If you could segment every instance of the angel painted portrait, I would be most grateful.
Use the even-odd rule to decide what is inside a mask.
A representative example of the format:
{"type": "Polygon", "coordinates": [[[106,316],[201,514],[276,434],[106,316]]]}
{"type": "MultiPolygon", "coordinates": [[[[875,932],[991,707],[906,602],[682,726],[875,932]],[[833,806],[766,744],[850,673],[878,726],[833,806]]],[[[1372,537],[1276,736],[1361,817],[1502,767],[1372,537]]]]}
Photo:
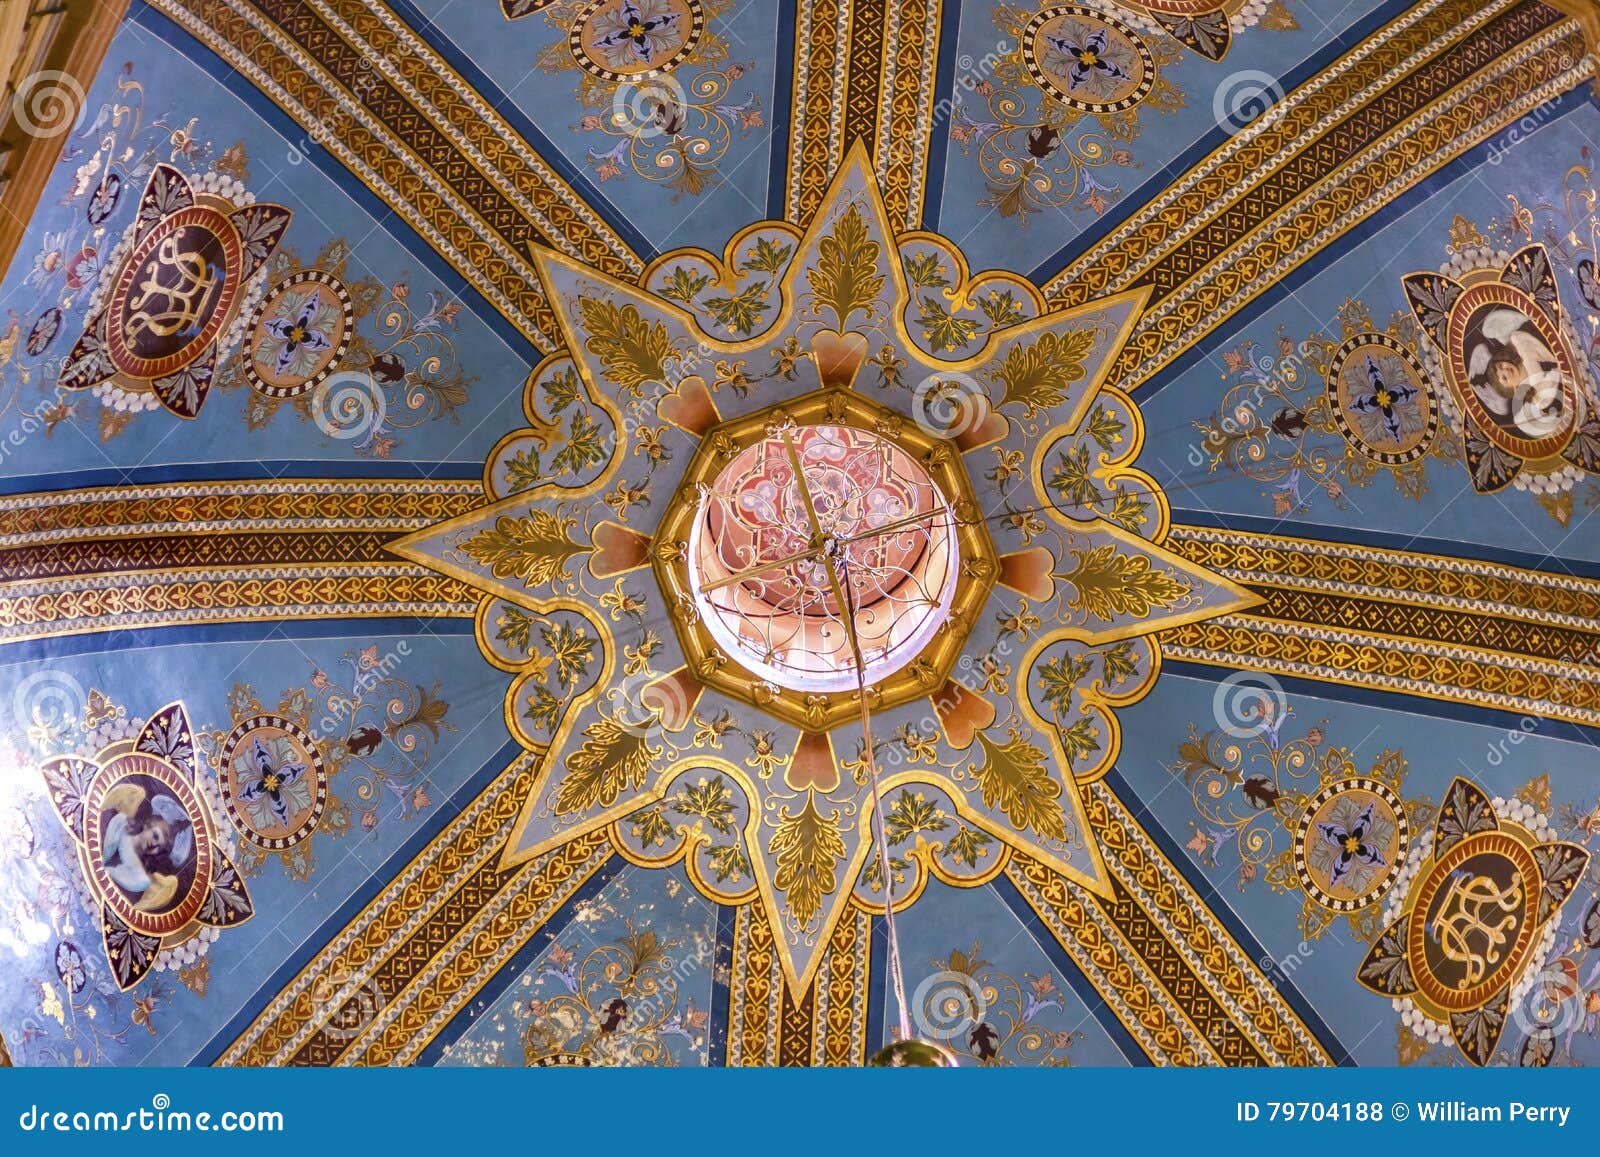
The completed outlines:
{"type": "Polygon", "coordinates": [[[181,801],[154,780],[136,775],[107,792],[100,820],[102,825],[102,860],[110,878],[140,912],[160,913],[176,906],[194,880],[196,848],[193,822],[181,801]]]}
{"type": "Polygon", "coordinates": [[[219,830],[206,798],[215,788],[209,772],[199,763],[194,733],[182,702],[172,702],[147,719],[133,739],[111,742],[91,758],[71,754],[46,760],[40,768],[59,819],[77,847],[84,882],[99,908],[99,923],[113,979],[121,991],[132,988],[153,969],[174,964],[173,952],[191,944],[205,930],[230,928],[251,919],[255,909],[232,857],[231,837],[219,830]]]}
{"type": "Polygon", "coordinates": [[[1574,420],[1564,397],[1567,392],[1560,361],[1526,313],[1506,305],[1493,305],[1479,310],[1467,323],[1463,352],[1468,379],[1477,397],[1496,426],[1517,437],[1538,440],[1559,433],[1574,420]]]}

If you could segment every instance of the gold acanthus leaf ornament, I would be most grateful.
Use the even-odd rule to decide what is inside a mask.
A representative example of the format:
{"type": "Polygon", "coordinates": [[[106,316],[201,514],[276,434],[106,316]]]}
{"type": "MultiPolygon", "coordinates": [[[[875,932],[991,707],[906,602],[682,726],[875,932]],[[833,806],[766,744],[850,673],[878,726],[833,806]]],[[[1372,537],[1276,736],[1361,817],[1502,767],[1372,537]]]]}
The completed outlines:
{"type": "Polygon", "coordinates": [[[846,331],[851,316],[858,311],[864,311],[870,319],[878,295],[883,289],[885,278],[878,270],[879,243],[871,239],[858,206],[852,203],[841,217],[834,231],[820,240],[816,264],[807,274],[818,312],[825,307],[834,313],[838,331],[846,331]]]}
{"type": "Polygon", "coordinates": [[[811,792],[798,814],[782,808],[776,830],[769,844],[769,851],[776,857],[775,887],[786,895],[790,910],[801,925],[809,925],[820,909],[823,896],[833,893],[837,887],[838,864],[846,855],[845,843],[840,833],[838,812],[831,811],[825,816],[818,811],[811,792]]]}
{"type": "Polygon", "coordinates": [[[681,356],[663,323],[647,321],[636,306],[630,304],[620,305],[604,299],[585,297],[577,300],[581,316],[589,335],[584,348],[599,359],[606,378],[635,397],[646,383],[665,380],[667,365],[681,356]]]}
{"type": "Polygon", "coordinates": [[[1083,551],[1073,551],[1078,565],[1071,571],[1054,575],[1074,587],[1075,596],[1069,604],[1075,609],[1082,609],[1097,619],[1108,622],[1120,614],[1144,619],[1155,608],[1166,609],[1190,593],[1190,586],[1166,572],[1154,569],[1148,555],[1116,553],[1115,544],[1106,544],[1083,551]]]}
{"type": "Polygon", "coordinates": [[[1045,765],[1045,751],[1024,739],[1014,728],[1007,743],[997,743],[981,732],[976,735],[985,756],[983,766],[971,765],[987,807],[999,807],[1018,829],[1032,831],[1045,838],[1065,839],[1066,829],[1060,798],[1063,786],[1051,777],[1045,765]]]}
{"type": "Polygon", "coordinates": [[[493,576],[498,579],[517,578],[530,588],[567,578],[567,560],[593,549],[574,540],[569,533],[576,520],[547,511],[536,510],[523,517],[500,516],[491,529],[482,530],[461,544],[461,549],[478,564],[489,567],[493,576]]]}
{"type": "Polygon", "coordinates": [[[561,784],[555,804],[555,811],[562,814],[611,806],[624,791],[631,791],[641,786],[654,762],[662,753],[662,748],[648,744],[646,731],[624,727],[611,717],[603,717],[584,729],[585,742],[565,762],[570,775],[561,784]]]}
{"type": "Polygon", "coordinates": [[[1074,330],[1059,333],[1051,331],[1044,332],[1032,343],[1013,346],[1000,366],[993,371],[993,380],[1003,386],[1003,395],[998,405],[1016,404],[1021,406],[1026,417],[1031,418],[1039,411],[1051,409],[1066,400],[1068,387],[1086,377],[1085,359],[1094,346],[1093,330],[1074,330]]]}

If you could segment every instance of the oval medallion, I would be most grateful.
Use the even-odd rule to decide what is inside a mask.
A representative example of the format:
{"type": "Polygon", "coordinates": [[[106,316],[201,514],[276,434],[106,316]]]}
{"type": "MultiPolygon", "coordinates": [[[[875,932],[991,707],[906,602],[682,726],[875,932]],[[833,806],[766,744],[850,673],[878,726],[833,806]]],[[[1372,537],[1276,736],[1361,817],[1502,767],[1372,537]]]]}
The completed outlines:
{"type": "Polygon", "coordinates": [[[260,715],[240,721],[224,741],[219,760],[224,803],[230,820],[243,837],[263,850],[282,851],[303,841],[315,832],[327,804],[328,780],[324,762],[313,738],[296,723],[276,715],[260,715]]]}
{"type": "Polygon", "coordinates": [[[1426,455],[1436,435],[1440,418],[1427,372],[1418,355],[1388,334],[1371,332],[1353,335],[1337,351],[1328,371],[1327,385],[1331,412],[1348,445],[1367,457],[1387,465],[1403,465],[1426,455]]]}
{"type": "Polygon", "coordinates": [[[87,982],[87,970],[81,952],[71,940],[63,940],[57,946],[55,957],[55,965],[58,977],[69,992],[74,995],[82,991],[87,982]]]}
{"type": "Polygon", "coordinates": [[[1527,461],[1539,461],[1559,454],[1571,441],[1582,415],[1574,359],[1562,334],[1533,299],[1520,290],[1499,280],[1467,287],[1450,309],[1446,339],[1453,394],[1472,425],[1501,450],[1527,461]]]}
{"type": "Polygon", "coordinates": [[[213,838],[210,817],[187,779],[165,761],[143,753],[131,752],[117,756],[102,768],[85,796],[83,857],[99,897],[135,932],[159,938],[183,929],[197,914],[210,888],[213,866],[213,838]]]}
{"type": "Polygon", "coordinates": [[[1584,257],[1575,266],[1581,297],[1592,309],[1600,309],[1600,278],[1597,274],[1596,266],[1593,260],[1584,257]]]}
{"type": "Polygon", "coordinates": [[[230,312],[244,267],[240,238],[228,216],[206,205],[193,205],[165,217],[147,233],[123,263],[108,302],[106,354],[116,370],[132,378],[154,380],[173,374],[206,354],[230,312]]]}
{"type": "Polygon", "coordinates": [[[1082,6],[1051,7],[1038,13],[1025,28],[1022,39],[1022,57],[1036,84],[1058,101],[1080,111],[1092,113],[1118,112],[1132,107],[1150,93],[1156,78],[1154,59],[1147,46],[1133,29],[1110,15],[1082,6]]]}
{"type": "Polygon", "coordinates": [[[31,328],[26,343],[26,350],[29,355],[36,357],[44,353],[59,332],[62,320],[61,310],[57,307],[51,307],[40,314],[31,328]]]}
{"type": "Polygon", "coordinates": [[[1452,1013],[1481,1007],[1520,974],[1533,948],[1542,877],[1528,849],[1509,834],[1497,831],[1472,835],[1454,845],[1433,864],[1418,889],[1407,933],[1406,959],[1420,992],[1439,1008],[1452,1013]]]}
{"type": "Polygon", "coordinates": [[[121,178],[115,171],[106,174],[91,197],[85,214],[91,225],[99,226],[111,216],[120,200],[123,183],[121,178]]]}
{"type": "Polygon", "coordinates": [[[246,378],[251,388],[264,395],[281,399],[293,398],[314,390],[337,366],[348,348],[354,328],[354,311],[351,296],[344,284],[331,274],[315,269],[292,274],[276,284],[265,296],[250,321],[246,378]]]}

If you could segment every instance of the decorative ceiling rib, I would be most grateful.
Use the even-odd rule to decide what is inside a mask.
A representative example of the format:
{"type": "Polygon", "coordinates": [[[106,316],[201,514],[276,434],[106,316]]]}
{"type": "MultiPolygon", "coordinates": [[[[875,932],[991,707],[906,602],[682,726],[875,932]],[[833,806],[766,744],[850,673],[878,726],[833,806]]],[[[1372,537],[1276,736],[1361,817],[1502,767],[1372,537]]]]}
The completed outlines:
{"type": "Polygon", "coordinates": [[[867,991],[872,951],[872,916],[855,910],[835,928],[814,983],[798,995],[786,984],[772,929],[759,905],[738,908],[731,947],[729,1019],[736,1028],[729,1035],[726,1059],[728,1067],[815,1066],[861,1065],[866,1059],[872,1007],[860,994],[867,991]]]}
{"type": "MultiPolygon", "coordinates": [[[[414,1062],[448,1021],[611,855],[610,843],[596,835],[507,872],[496,865],[497,832],[529,781],[530,756],[513,767],[293,979],[280,986],[260,1017],[218,1057],[219,1064],[390,1064],[414,1062]],[[362,1022],[359,1033],[339,1028],[347,1016],[362,1022]],[[376,1022],[368,1015],[375,1006],[385,1010],[376,1022]]],[[[1113,854],[1114,896],[1105,899],[1028,858],[1015,856],[1006,873],[1155,1063],[1327,1064],[1328,1052],[1265,977],[1107,787],[1095,784],[1089,798],[1093,824],[1113,854]]],[[[819,976],[799,997],[784,983],[763,918],[744,908],[734,942],[732,1016],[743,1028],[730,1043],[729,1064],[846,1063],[864,1034],[865,1004],[839,1003],[845,990],[857,994],[866,951],[858,913],[840,925],[819,976]]]]}
{"type": "Polygon", "coordinates": [[[414,482],[378,480],[286,480],[279,482],[197,482],[23,494],[0,498],[0,640],[10,642],[139,628],[290,619],[472,615],[478,597],[462,584],[396,559],[386,544],[435,521],[471,509],[481,492],[478,482],[414,482]]]}
{"type": "Polygon", "coordinates": [[[1247,666],[1326,682],[1442,699],[1523,715],[1600,726],[1600,686],[1594,678],[1594,658],[1600,646],[1600,581],[1476,561],[1211,528],[1175,526],[1170,541],[1174,549],[1259,593],[1265,601],[1246,614],[1174,629],[1162,641],[1172,657],[1232,668],[1247,666]]]}
{"type": "MultiPolygon", "coordinates": [[[[466,584],[397,558],[391,547],[411,532],[471,513],[483,498],[478,482],[298,481],[279,483],[209,483],[58,492],[0,498],[0,555],[9,563],[0,593],[0,637],[15,641],[143,627],[204,623],[402,615],[472,617],[480,600],[466,584]]],[[[1234,616],[1175,629],[1162,637],[1172,657],[1216,665],[1265,664],[1280,673],[1458,702],[1588,725],[1600,724],[1600,692],[1588,673],[1600,636],[1600,582],[1493,564],[1357,545],[1180,525],[1168,541],[1179,553],[1261,594],[1264,603],[1234,616]]]]}
{"type": "Polygon", "coordinates": [[[536,757],[529,754],[503,773],[296,974],[272,986],[273,995],[248,1027],[216,1056],[218,1065],[341,1064],[366,1046],[347,1022],[366,1028],[375,1006],[390,1010],[390,1036],[402,1042],[383,1051],[414,1055],[426,1044],[403,1034],[418,1033],[443,1004],[453,1011],[482,984],[515,946],[531,938],[573,892],[606,864],[613,854],[603,838],[586,839],[508,872],[499,866],[503,846],[533,780],[536,757]],[[427,991],[419,981],[426,974],[435,986],[427,991]]]}
{"type": "Polygon", "coordinates": [[[826,0],[822,3],[798,5],[796,38],[799,58],[793,81],[785,219],[807,226],[850,147],[859,140],[868,144],[889,215],[899,228],[916,229],[921,225],[930,151],[941,117],[935,117],[935,89],[940,51],[940,31],[946,8],[945,0],[913,0],[881,6],[844,0],[826,0]]]}

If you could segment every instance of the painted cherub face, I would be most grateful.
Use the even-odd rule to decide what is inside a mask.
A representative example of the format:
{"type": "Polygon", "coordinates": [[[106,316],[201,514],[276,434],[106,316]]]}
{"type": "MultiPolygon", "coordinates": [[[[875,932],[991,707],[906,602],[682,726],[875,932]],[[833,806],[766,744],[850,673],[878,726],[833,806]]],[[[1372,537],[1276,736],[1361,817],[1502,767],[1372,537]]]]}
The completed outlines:
{"type": "Polygon", "coordinates": [[[172,850],[174,833],[170,824],[165,819],[155,818],[133,838],[134,849],[141,858],[166,856],[172,850]]]}
{"type": "Polygon", "coordinates": [[[1499,394],[1509,399],[1523,382],[1526,376],[1520,361],[1509,359],[1498,359],[1493,363],[1490,382],[1499,394]]]}

